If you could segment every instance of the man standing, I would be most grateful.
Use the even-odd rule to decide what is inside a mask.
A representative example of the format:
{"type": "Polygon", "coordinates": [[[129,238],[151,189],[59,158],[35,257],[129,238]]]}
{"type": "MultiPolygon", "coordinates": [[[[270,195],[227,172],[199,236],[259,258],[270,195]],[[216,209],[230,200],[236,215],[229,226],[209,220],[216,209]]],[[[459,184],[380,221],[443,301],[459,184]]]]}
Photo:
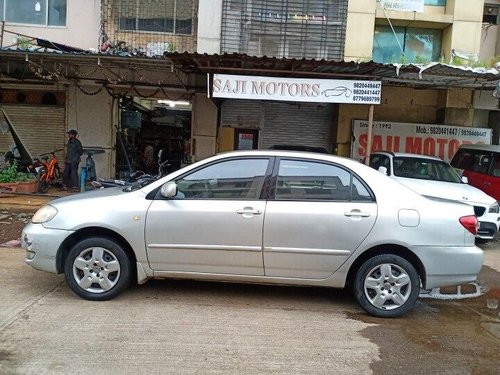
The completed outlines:
{"type": "Polygon", "coordinates": [[[68,138],[65,162],[65,166],[63,174],[63,182],[65,187],[74,191],[80,191],[79,186],[78,167],[83,150],[81,142],[76,138],[77,134],[77,130],[71,129],[67,132],[68,138]]]}

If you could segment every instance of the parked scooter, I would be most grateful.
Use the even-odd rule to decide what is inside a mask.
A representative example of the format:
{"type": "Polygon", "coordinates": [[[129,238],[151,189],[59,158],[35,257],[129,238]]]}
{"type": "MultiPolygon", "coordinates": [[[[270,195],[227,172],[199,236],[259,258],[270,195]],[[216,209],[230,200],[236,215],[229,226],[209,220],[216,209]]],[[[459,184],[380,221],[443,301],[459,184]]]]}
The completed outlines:
{"type": "Polygon", "coordinates": [[[97,180],[91,182],[92,186],[97,189],[112,187],[123,187],[134,184],[138,184],[141,186],[145,186],[150,183],[170,173],[171,164],[168,159],[165,159],[166,153],[163,149],[158,152],[158,173],[154,175],[147,174],[141,171],[137,171],[131,174],[128,181],[123,180],[107,179],[97,178],[97,180]]]}

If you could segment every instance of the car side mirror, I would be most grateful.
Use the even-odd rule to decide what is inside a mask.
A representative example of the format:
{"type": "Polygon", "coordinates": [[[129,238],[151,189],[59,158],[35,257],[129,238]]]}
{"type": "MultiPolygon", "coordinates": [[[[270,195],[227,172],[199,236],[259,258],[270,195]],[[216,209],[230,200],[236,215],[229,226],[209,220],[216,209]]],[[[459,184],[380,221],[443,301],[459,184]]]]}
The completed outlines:
{"type": "Polygon", "coordinates": [[[162,197],[170,199],[176,196],[178,191],[177,184],[174,182],[168,182],[161,186],[160,193],[162,197]]]}
{"type": "Polygon", "coordinates": [[[388,171],[386,167],[382,166],[381,165],[378,169],[379,172],[385,175],[388,175],[388,171]]]}
{"type": "Polygon", "coordinates": [[[464,176],[462,176],[461,179],[463,183],[468,184],[468,177],[464,176]]]}

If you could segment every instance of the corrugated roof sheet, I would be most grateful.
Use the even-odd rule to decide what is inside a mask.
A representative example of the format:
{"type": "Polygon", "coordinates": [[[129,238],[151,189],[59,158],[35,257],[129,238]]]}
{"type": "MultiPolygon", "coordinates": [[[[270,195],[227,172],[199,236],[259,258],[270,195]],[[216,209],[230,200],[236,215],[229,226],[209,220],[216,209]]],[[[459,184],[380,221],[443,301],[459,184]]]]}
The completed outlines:
{"type": "Polygon", "coordinates": [[[45,61],[59,61],[66,59],[78,64],[83,64],[95,61],[96,57],[101,58],[109,63],[125,64],[132,61],[135,66],[153,71],[162,71],[174,68],[183,72],[203,74],[210,73],[244,74],[263,75],[287,77],[322,78],[341,78],[382,80],[386,84],[408,86],[418,88],[459,88],[494,89],[500,79],[500,73],[495,69],[461,67],[438,63],[432,63],[424,65],[410,64],[384,64],[373,62],[354,62],[323,60],[249,56],[244,54],[228,54],[170,53],[155,57],[138,56],[129,54],[111,55],[88,51],[81,52],[41,51],[27,51],[7,49],[1,49],[0,55],[3,59],[22,60],[26,55],[43,56],[45,61]]]}

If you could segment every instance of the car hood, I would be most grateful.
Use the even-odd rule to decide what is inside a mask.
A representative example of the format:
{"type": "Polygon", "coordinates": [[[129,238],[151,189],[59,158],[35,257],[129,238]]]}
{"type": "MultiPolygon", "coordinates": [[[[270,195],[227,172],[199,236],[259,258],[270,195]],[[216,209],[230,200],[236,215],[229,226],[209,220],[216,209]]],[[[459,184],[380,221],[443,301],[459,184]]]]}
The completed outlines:
{"type": "Polygon", "coordinates": [[[491,197],[482,191],[465,183],[455,183],[439,181],[412,179],[410,178],[396,177],[395,179],[416,192],[422,195],[454,200],[472,204],[477,203],[488,205],[495,203],[495,199],[491,197]]]}
{"type": "Polygon", "coordinates": [[[93,190],[79,193],[68,196],[58,198],[50,202],[51,205],[57,205],[61,203],[66,203],[85,200],[88,199],[102,198],[111,197],[124,194],[123,189],[125,187],[112,187],[114,188],[109,188],[93,190]]]}

